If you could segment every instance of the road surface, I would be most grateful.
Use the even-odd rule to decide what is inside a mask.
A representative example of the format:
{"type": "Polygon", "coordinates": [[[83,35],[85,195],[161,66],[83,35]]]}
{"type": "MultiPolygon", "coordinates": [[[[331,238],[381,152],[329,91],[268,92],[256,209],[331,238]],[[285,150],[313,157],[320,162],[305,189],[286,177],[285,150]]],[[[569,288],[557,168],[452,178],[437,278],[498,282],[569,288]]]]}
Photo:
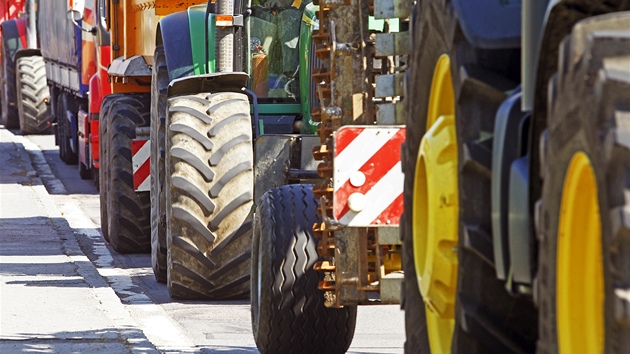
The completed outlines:
{"type": "MultiPolygon", "coordinates": [[[[0,341],[0,353],[21,352],[40,347],[55,352],[75,351],[84,352],[110,352],[114,351],[179,353],[186,352],[257,353],[251,330],[249,301],[202,302],[171,300],[165,285],[155,281],[150,264],[150,254],[118,254],[108,246],[101,235],[98,191],[91,181],[80,179],[77,166],[67,166],[59,159],[53,136],[23,136],[0,127],[0,170],[0,248],[0,341]],[[27,266],[41,266],[47,262],[61,267],[73,265],[50,274],[29,274],[27,266]],[[35,306],[21,296],[47,301],[52,297],[59,302],[48,307],[35,306]],[[50,259],[42,258],[40,249],[47,241],[59,248],[59,252],[50,252],[50,259]],[[68,304],[58,299],[60,293],[73,303],[65,310],[59,310],[68,304]],[[24,240],[24,236],[37,238],[36,244],[24,240]],[[52,232],[46,232],[45,225],[56,225],[52,232]],[[72,294],[64,294],[73,288],[72,294]]],[[[359,306],[356,331],[349,353],[402,353],[404,338],[403,314],[398,305],[359,306]]]]}

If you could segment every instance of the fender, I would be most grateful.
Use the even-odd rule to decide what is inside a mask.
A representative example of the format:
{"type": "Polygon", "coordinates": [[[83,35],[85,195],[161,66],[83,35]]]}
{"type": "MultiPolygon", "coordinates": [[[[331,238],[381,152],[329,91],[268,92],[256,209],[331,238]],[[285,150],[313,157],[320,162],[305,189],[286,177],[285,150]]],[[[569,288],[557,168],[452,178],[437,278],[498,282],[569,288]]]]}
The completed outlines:
{"type": "Polygon", "coordinates": [[[40,56],[41,56],[41,50],[39,49],[22,49],[18,50],[15,56],[15,62],[21,58],[23,57],[40,56]]]}
{"type": "Polygon", "coordinates": [[[169,74],[169,80],[195,75],[189,24],[187,12],[178,12],[173,14],[166,16],[160,20],[157,26],[156,45],[163,45],[166,56],[166,62],[169,74]]]}
{"type": "Polygon", "coordinates": [[[499,49],[516,48],[520,46],[521,42],[521,1],[517,0],[496,1],[474,0],[453,0],[452,4],[458,17],[461,28],[468,41],[477,47],[488,49],[499,49]]]}
{"type": "Polygon", "coordinates": [[[101,103],[104,95],[101,91],[101,80],[98,72],[92,76],[89,83],[89,112],[88,127],[86,128],[88,131],[88,143],[90,147],[88,150],[91,156],[86,157],[90,160],[86,165],[88,168],[95,167],[100,167],[99,158],[99,116],[101,103]]]}

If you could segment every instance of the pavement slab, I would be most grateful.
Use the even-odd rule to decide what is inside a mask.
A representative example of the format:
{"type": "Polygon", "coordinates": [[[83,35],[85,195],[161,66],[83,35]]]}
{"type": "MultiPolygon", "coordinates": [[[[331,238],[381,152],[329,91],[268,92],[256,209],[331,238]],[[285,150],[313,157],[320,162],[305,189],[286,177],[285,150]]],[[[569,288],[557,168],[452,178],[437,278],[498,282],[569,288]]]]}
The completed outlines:
{"type": "Polygon", "coordinates": [[[80,249],[73,230],[57,208],[32,165],[24,139],[0,128],[0,353],[42,352],[47,353],[133,353],[156,352],[155,347],[147,340],[117,296],[80,249]]]}

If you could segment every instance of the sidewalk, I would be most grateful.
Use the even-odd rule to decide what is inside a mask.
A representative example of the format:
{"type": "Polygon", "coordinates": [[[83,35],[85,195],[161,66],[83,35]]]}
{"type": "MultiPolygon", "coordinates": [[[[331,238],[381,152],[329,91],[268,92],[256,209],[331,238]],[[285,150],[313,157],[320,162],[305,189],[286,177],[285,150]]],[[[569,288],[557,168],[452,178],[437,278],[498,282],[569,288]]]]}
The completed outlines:
{"type": "Polygon", "coordinates": [[[44,352],[49,353],[133,353],[156,352],[154,347],[137,327],[118,297],[101,276],[80,249],[72,229],[56,207],[32,164],[27,149],[34,155],[41,154],[27,139],[0,128],[0,353],[44,352]]]}

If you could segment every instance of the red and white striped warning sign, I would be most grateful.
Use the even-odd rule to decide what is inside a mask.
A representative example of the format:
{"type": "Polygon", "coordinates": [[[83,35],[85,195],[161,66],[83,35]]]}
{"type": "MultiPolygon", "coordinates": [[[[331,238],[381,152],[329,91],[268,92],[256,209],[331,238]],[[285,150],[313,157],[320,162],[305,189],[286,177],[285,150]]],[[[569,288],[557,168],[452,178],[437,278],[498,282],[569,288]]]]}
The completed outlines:
{"type": "Polygon", "coordinates": [[[398,225],[403,209],[403,192],[404,176],[402,171],[400,158],[401,146],[405,139],[405,128],[400,126],[380,127],[360,126],[346,126],[339,129],[335,135],[335,140],[333,186],[334,193],[333,206],[334,217],[341,225],[366,227],[373,226],[398,225]]]}
{"type": "Polygon", "coordinates": [[[133,179],[134,189],[139,192],[142,191],[150,191],[150,140],[132,140],[132,155],[133,179]]]}

